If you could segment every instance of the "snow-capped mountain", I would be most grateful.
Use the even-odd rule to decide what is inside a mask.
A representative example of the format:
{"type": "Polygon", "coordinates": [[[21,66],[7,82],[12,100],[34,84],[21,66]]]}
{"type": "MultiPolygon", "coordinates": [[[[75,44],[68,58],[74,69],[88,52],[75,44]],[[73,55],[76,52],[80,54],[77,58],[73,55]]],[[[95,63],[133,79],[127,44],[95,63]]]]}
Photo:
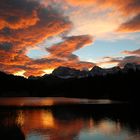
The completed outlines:
{"type": "Polygon", "coordinates": [[[98,66],[94,66],[90,71],[86,70],[80,71],[81,70],[77,70],[73,68],[63,67],[59,67],[55,69],[52,73],[52,75],[56,76],[57,77],[65,79],[70,78],[81,78],[88,77],[92,76],[90,77],[99,76],[104,76],[108,74],[115,74],[119,72],[124,72],[126,73],[131,70],[136,71],[136,70],[140,70],[140,65],[138,65],[133,63],[129,63],[125,65],[123,69],[122,69],[118,66],[112,68],[104,69],[98,66]]]}

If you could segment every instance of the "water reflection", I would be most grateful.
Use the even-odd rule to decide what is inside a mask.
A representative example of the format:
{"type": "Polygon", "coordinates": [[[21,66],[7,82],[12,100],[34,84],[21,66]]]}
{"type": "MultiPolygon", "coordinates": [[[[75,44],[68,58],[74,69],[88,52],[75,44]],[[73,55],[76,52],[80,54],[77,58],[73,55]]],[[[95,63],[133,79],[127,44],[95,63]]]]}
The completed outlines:
{"type": "Polygon", "coordinates": [[[0,135],[4,135],[4,140],[8,140],[9,138],[8,136],[15,140],[25,139],[28,140],[94,140],[140,140],[139,129],[139,125],[135,125],[135,122],[130,122],[129,118],[127,118],[128,113],[127,111],[123,114],[119,114],[116,110],[110,114],[110,109],[106,109],[101,107],[100,108],[96,107],[91,109],[89,106],[85,107],[75,106],[59,107],[43,109],[17,109],[19,110],[11,109],[2,109],[0,112],[0,129],[2,133],[0,135]],[[124,114],[126,115],[124,118],[124,114]]]}
{"type": "Polygon", "coordinates": [[[117,102],[106,99],[95,100],[93,99],[84,99],[72,98],[56,97],[45,97],[41,98],[37,97],[16,97],[14,98],[0,98],[0,106],[44,106],[42,107],[47,106],[57,105],[64,104],[104,104],[119,103],[117,102]]]}

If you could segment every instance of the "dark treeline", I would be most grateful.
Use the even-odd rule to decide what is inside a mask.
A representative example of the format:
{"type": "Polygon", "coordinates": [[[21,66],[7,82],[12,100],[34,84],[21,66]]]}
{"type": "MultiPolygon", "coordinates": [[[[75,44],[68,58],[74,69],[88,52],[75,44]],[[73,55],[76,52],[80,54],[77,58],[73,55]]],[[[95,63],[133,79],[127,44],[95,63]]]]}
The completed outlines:
{"type": "Polygon", "coordinates": [[[3,97],[27,96],[36,97],[47,97],[52,96],[59,97],[63,96],[64,97],[68,97],[89,98],[96,98],[94,99],[103,98],[119,100],[130,100],[132,101],[139,100],[139,96],[140,90],[139,92],[140,80],[140,71],[138,70],[135,71],[131,70],[126,73],[121,72],[121,71],[115,74],[109,74],[105,76],[98,76],[82,78],[73,78],[65,79],[59,78],[53,75],[48,75],[35,79],[27,79],[22,77],[10,75],[8,75],[2,72],[0,72],[0,96],[3,97]]]}

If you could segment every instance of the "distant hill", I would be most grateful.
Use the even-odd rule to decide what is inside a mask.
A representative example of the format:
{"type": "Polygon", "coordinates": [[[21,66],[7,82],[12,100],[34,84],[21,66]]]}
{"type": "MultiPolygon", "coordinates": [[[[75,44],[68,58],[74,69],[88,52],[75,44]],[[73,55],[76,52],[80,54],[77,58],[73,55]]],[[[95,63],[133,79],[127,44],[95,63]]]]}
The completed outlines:
{"type": "Polygon", "coordinates": [[[2,72],[0,72],[0,96],[3,97],[28,96],[47,97],[51,96],[51,97],[55,96],[59,97],[60,96],[68,97],[87,98],[105,98],[117,100],[124,100],[128,101],[128,100],[132,101],[139,100],[139,96],[140,92],[139,88],[140,78],[140,65],[132,64],[134,63],[130,63],[125,65],[123,69],[119,68],[120,67],[115,67],[108,69],[103,69],[99,67],[95,66],[89,71],[87,70],[81,71],[65,67],[59,67],[55,69],[52,73],[53,74],[47,75],[47,74],[41,77],[34,77],[32,76],[27,79],[23,77],[11,75],[6,74],[2,72]]]}

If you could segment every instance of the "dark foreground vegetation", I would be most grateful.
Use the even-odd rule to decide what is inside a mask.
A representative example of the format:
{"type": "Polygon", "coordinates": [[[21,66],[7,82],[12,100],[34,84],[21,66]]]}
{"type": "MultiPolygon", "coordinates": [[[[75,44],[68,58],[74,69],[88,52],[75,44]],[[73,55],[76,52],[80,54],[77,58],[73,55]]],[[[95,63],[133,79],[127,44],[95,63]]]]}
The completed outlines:
{"type": "Polygon", "coordinates": [[[134,101],[139,100],[140,89],[140,70],[138,69],[132,70],[134,69],[130,69],[126,71],[121,70],[116,73],[104,75],[86,76],[88,77],[78,78],[70,78],[66,79],[60,78],[52,74],[37,78],[31,78],[27,79],[22,77],[10,75],[8,75],[2,72],[0,72],[0,97],[13,97],[17,96],[20,97],[24,96],[29,97],[27,96],[34,97],[54,97],[52,96],[58,97],[62,97],[60,96],[66,97],[87,98],[99,99],[104,98],[117,100],[134,101]]]}

